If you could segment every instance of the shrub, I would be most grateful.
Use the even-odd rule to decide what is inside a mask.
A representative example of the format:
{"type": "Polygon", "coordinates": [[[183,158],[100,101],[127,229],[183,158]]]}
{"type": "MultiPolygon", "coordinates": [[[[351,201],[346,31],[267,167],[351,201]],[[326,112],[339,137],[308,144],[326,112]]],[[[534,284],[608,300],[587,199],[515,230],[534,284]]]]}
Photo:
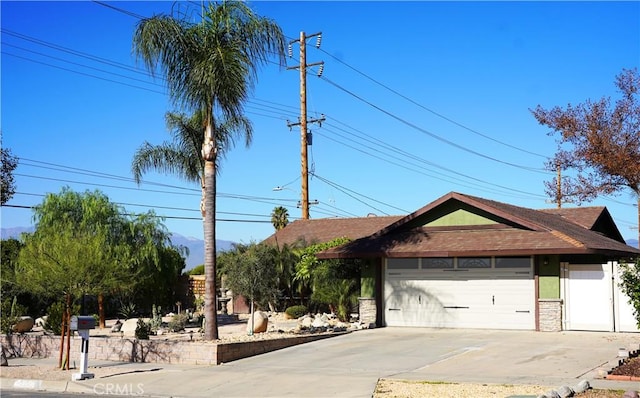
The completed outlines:
{"type": "Polygon", "coordinates": [[[152,307],[152,317],[149,323],[153,332],[157,332],[161,327],[162,326],[161,307],[154,304],[152,307]]]}
{"type": "Polygon", "coordinates": [[[136,328],[135,333],[135,337],[140,340],[148,340],[151,333],[151,325],[140,318],[141,319],[138,319],[136,328]]]}
{"type": "Polygon", "coordinates": [[[306,306],[302,305],[294,305],[296,306],[291,306],[287,308],[286,308],[285,312],[290,318],[295,319],[300,318],[308,313],[308,309],[306,306]]]}
{"type": "MultiPolygon", "coordinates": [[[[64,302],[58,301],[51,304],[47,311],[48,316],[46,321],[44,325],[44,329],[56,335],[61,335],[62,321],[62,317],[65,311],[66,306],[64,302]]],[[[72,304],[71,311],[71,315],[80,313],[80,306],[72,304]]]]}
{"type": "Polygon", "coordinates": [[[177,314],[172,317],[172,318],[168,325],[169,330],[172,332],[177,332],[185,330],[186,325],[188,321],[188,316],[185,314],[177,314]]]}
{"type": "Polygon", "coordinates": [[[13,331],[13,327],[18,321],[22,315],[26,315],[26,308],[18,303],[16,297],[12,299],[14,300],[6,299],[2,302],[0,310],[0,331],[5,334],[11,334],[13,331]]]}
{"type": "Polygon", "coordinates": [[[126,319],[134,318],[136,316],[137,312],[136,306],[134,302],[130,302],[122,305],[119,314],[126,319]]]}

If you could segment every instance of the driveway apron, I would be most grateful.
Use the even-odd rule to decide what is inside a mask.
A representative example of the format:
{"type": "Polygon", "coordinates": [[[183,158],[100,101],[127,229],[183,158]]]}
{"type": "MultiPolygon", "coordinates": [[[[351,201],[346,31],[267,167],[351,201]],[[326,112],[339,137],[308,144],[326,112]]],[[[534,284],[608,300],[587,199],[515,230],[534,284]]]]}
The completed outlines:
{"type": "MultiPolygon", "coordinates": [[[[122,375],[109,381],[114,383],[140,385],[146,395],[182,397],[330,397],[371,397],[379,378],[409,379],[435,381],[519,384],[539,384],[552,386],[573,385],[579,381],[593,377],[597,368],[616,358],[618,350],[640,342],[640,334],[581,332],[546,333],[523,331],[467,330],[411,328],[383,328],[363,331],[288,348],[218,366],[165,366],[161,372],[122,375]]],[[[79,391],[89,391],[95,383],[106,380],[87,380],[79,391]]]]}

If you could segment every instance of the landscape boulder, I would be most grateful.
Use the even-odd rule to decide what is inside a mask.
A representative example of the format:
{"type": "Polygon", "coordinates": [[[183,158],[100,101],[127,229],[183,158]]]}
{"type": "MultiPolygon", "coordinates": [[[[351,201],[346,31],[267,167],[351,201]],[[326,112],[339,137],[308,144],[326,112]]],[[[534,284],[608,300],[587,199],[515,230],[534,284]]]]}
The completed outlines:
{"type": "Polygon", "coordinates": [[[29,316],[21,316],[23,317],[19,317],[19,319],[15,325],[13,325],[12,329],[14,333],[23,333],[31,331],[35,323],[34,319],[29,316]]]}
{"type": "Polygon", "coordinates": [[[120,329],[120,332],[125,336],[135,336],[135,332],[137,327],[138,319],[139,318],[132,318],[125,320],[120,329]]]}
{"type": "Polygon", "coordinates": [[[255,311],[253,315],[253,323],[251,317],[247,322],[247,334],[259,333],[263,333],[267,331],[268,327],[268,315],[261,311],[255,311]],[[253,326],[253,331],[252,329],[253,326]]]}
{"type": "Polygon", "coordinates": [[[35,320],[35,326],[42,327],[44,327],[47,321],[48,317],[47,315],[40,317],[35,320]]]}

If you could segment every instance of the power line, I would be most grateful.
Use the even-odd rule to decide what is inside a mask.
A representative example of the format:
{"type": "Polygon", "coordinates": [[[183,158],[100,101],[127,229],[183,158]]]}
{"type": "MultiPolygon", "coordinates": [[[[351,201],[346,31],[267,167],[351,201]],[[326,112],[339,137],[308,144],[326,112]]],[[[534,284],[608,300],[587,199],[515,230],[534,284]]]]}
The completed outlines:
{"type": "Polygon", "coordinates": [[[403,118],[398,116],[371,102],[323,76],[320,78],[335,87],[361,101],[373,108],[410,127],[437,140],[464,151],[489,160],[506,165],[524,170],[548,174],[550,173],[544,170],[516,164],[504,161],[500,159],[492,157],[471,149],[440,136],[414,124],[403,118]]]}
{"type": "MultiPolygon", "coordinates": [[[[429,109],[425,107],[422,107],[426,110],[442,118],[468,130],[478,134],[482,136],[486,136],[485,135],[456,122],[429,109]]],[[[101,2],[96,1],[96,4],[102,5],[115,10],[121,12],[125,11],[124,13],[126,13],[131,16],[138,18],[144,18],[141,16],[133,13],[129,13],[125,10],[121,9],[117,9],[117,7],[113,7],[105,4],[101,2]]],[[[365,76],[376,83],[382,86],[399,95],[404,98],[400,93],[395,92],[395,90],[391,89],[366,75],[362,74],[365,76]]],[[[521,150],[520,148],[514,147],[491,138],[492,137],[484,137],[486,138],[510,147],[512,147],[515,149],[521,150]]],[[[406,99],[411,102],[413,102],[418,106],[422,106],[418,104],[414,101],[407,97],[406,99]]],[[[273,116],[271,116],[263,114],[258,114],[258,115],[266,117],[271,117],[276,118],[273,116]]],[[[542,155],[531,153],[532,154],[538,156],[542,156],[542,155]]],[[[530,168],[525,167],[524,170],[529,170],[530,168]]],[[[137,73],[141,73],[139,71],[135,70],[133,70],[137,73]]],[[[154,91],[161,94],[165,94],[164,93],[156,91],[154,91]]],[[[99,77],[96,77],[103,80],[107,80],[108,79],[103,79],[99,77]]],[[[3,31],[5,33],[7,32],[4,28],[3,31]]],[[[127,66],[125,67],[132,69],[134,69],[127,66]]],[[[351,68],[355,70],[355,68],[348,66],[351,68]]],[[[356,71],[361,74],[363,73],[358,71],[356,71]]],[[[123,84],[119,82],[115,83],[121,84],[123,84]]],[[[483,181],[481,182],[486,183],[488,182],[483,181]]],[[[58,48],[52,47],[50,47],[56,49],[58,48]]],[[[433,166],[437,167],[437,164],[433,166]]],[[[487,183],[489,184],[493,185],[495,184],[487,183]]],[[[469,177],[465,175],[464,175],[462,176],[469,177]]],[[[334,57],[332,56],[332,58],[336,58],[334,57]]],[[[125,64],[120,64],[123,65],[125,64]]],[[[52,66],[55,67],[57,66],[52,66]]],[[[76,71],[71,71],[74,72],[76,71]]],[[[124,77],[127,78],[129,77],[124,77]]],[[[139,88],[141,87],[136,87],[139,88]]],[[[523,151],[526,152],[528,151],[523,151]]],[[[506,188],[509,189],[511,188],[506,188]]]]}
{"type": "Polygon", "coordinates": [[[491,141],[522,152],[546,159],[549,157],[503,142],[460,123],[423,105],[403,94],[384,84],[361,71],[341,60],[323,49],[319,50],[323,52],[335,60],[369,80],[413,104],[430,113],[455,125],[491,141]]]}
{"type": "MultiPolygon", "coordinates": [[[[54,44],[48,43],[47,43],[41,40],[32,38],[28,38],[34,41],[40,43],[44,43],[44,44],[49,46],[52,48],[57,48],[62,47],[54,44]]],[[[441,166],[434,164],[423,159],[420,160],[423,162],[429,163],[435,166],[436,167],[446,170],[450,170],[451,169],[444,168],[441,166]]],[[[87,54],[83,54],[83,55],[87,55],[87,58],[92,59],[98,59],[102,61],[100,61],[101,63],[104,59],[87,54]]],[[[407,152],[401,151],[402,154],[411,158],[418,159],[420,159],[412,155],[408,155],[407,152]]],[[[390,148],[394,148],[393,146],[386,144],[380,140],[376,140],[380,143],[390,148]]],[[[77,51],[73,50],[64,48],[69,52],[74,53],[77,51]]],[[[472,178],[461,173],[453,172],[466,177],[470,178],[472,178]]],[[[271,117],[273,116],[259,114],[259,115],[267,117],[271,117]]],[[[286,105],[277,104],[275,104],[281,107],[283,107],[286,105]]],[[[391,163],[397,165],[401,167],[404,167],[401,165],[399,165],[395,163],[391,163]]],[[[106,60],[108,64],[113,64],[107,60],[106,60]]],[[[485,183],[492,185],[496,185],[486,182],[485,183]]],[[[272,106],[269,106],[269,107],[278,109],[272,106]]],[[[269,103],[274,104],[273,102],[269,102],[269,103]]],[[[293,106],[289,108],[293,109],[293,106]]],[[[264,106],[260,104],[259,104],[257,105],[264,106]]],[[[384,159],[379,158],[383,161],[384,159]]],[[[255,114],[255,113],[250,112],[250,113],[255,114]]],[[[25,35],[20,35],[23,36],[27,36],[25,35]]],[[[263,102],[267,102],[269,101],[265,101],[263,102]]],[[[351,146],[346,145],[349,147],[351,146]]],[[[165,93],[160,93],[163,94],[165,93]]]]}

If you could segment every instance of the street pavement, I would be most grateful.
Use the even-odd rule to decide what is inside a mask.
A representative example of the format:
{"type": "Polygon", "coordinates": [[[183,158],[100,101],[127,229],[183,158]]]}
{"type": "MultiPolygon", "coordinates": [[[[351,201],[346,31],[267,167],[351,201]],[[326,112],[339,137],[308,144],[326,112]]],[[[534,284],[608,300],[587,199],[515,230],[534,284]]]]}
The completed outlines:
{"type": "MultiPolygon", "coordinates": [[[[101,366],[118,366],[121,371],[116,375],[80,381],[56,382],[0,379],[2,390],[26,389],[106,395],[110,394],[135,396],[180,397],[371,397],[379,378],[418,380],[437,382],[517,384],[534,384],[558,387],[565,385],[572,386],[587,379],[594,388],[631,389],[640,390],[640,383],[604,380],[597,378],[599,371],[610,369],[616,363],[621,349],[639,349],[640,334],[623,333],[569,332],[548,333],[527,331],[474,330],[411,328],[381,328],[361,331],[288,348],[216,366],[125,363],[100,363],[101,366]]],[[[22,359],[10,359],[10,366],[48,361],[53,365],[54,359],[22,359]]],[[[89,367],[98,365],[90,362],[89,367]]]]}

